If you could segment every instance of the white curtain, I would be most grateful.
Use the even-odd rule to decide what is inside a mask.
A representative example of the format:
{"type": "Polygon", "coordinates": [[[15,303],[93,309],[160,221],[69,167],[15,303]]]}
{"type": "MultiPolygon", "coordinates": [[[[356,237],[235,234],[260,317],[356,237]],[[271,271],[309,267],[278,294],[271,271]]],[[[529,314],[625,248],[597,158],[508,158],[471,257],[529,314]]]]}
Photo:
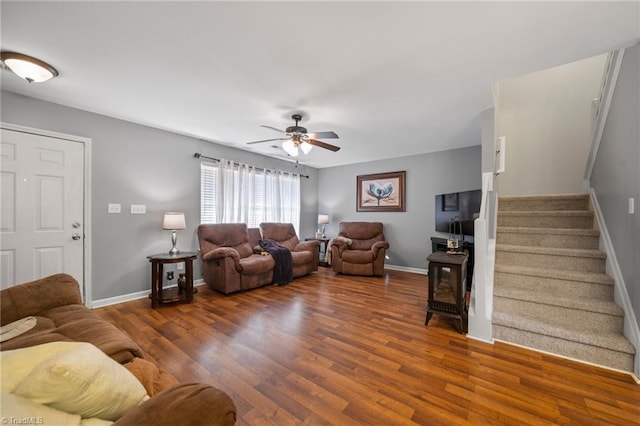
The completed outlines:
{"type": "Polygon", "coordinates": [[[201,223],[246,223],[250,227],[256,227],[263,222],[275,222],[292,223],[298,233],[300,210],[300,176],[273,170],[261,170],[245,164],[240,164],[220,158],[219,163],[201,162],[201,223]]]}

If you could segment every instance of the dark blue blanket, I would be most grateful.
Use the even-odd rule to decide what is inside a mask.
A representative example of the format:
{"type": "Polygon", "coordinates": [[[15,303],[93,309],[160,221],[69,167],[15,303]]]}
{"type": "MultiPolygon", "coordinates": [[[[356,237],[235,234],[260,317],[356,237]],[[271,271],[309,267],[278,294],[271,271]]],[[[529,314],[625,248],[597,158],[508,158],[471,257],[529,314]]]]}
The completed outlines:
{"type": "Polygon", "coordinates": [[[282,285],[287,284],[293,280],[292,256],[290,250],[277,244],[275,241],[267,239],[258,240],[260,247],[270,253],[275,262],[275,266],[273,274],[273,283],[277,285],[282,285]]]}

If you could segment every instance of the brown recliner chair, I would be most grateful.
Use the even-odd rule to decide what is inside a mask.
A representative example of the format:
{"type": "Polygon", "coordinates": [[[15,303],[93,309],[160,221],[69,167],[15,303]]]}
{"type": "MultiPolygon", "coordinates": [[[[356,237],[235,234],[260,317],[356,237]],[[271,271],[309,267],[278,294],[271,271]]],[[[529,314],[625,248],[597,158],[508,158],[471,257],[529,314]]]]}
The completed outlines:
{"type": "Polygon", "coordinates": [[[385,251],[389,248],[389,244],[385,239],[383,232],[383,224],[379,222],[341,222],[338,235],[332,242],[332,266],[334,272],[353,275],[373,275],[380,276],[384,274],[385,251]]]}
{"type": "Polygon", "coordinates": [[[275,262],[271,256],[262,256],[254,253],[253,248],[249,240],[247,225],[239,223],[231,224],[203,224],[198,227],[198,235],[202,260],[202,269],[204,281],[214,290],[227,294],[243,290],[253,289],[264,285],[271,284],[275,262]]]}
{"type": "Polygon", "coordinates": [[[263,239],[269,239],[274,241],[279,245],[287,248],[291,251],[293,268],[293,277],[299,277],[318,270],[319,260],[319,250],[320,242],[316,240],[300,242],[296,234],[295,229],[291,223],[261,223],[260,227],[263,239]]]}

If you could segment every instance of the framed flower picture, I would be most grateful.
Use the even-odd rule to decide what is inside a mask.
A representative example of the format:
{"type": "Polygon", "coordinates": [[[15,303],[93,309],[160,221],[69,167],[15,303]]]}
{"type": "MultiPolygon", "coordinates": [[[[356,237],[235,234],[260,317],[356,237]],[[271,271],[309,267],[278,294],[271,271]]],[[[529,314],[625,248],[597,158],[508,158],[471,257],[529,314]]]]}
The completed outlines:
{"type": "Polygon", "coordinates": [[[405,212],[405,187],[406,171],[399,171],[397,172],[383,173],[357,176],[357,201],[356,210],[359,212],[405,212]]]}

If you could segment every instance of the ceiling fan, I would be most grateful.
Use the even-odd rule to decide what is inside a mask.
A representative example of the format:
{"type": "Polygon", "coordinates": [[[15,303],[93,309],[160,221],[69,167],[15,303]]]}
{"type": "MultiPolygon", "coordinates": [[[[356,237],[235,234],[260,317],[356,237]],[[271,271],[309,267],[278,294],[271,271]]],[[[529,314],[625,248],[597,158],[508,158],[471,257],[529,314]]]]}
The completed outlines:
{"type": "Polygon", "coordinates": [[[326,143],[315,138],[339,138],[337,134],[331,131],[319,132],[313,132],[309,133],[306,128],[298,125],[302,118],[301,114],[293,114],[291,118],[295,121],[295,125],[287,127],[284,131],[271,126],[263,125],[261,127],[269,128],[278,132],[286,134],[286,137],[268,139],[249,142],[246,144],[254,144],[272,141],[284,141],[282,145],[283,149],[291,156],[297,156],[299,147],[305,155],[310,152],[313,146],[317,146],[334,152],[338,151],[340,147],[326,143]]]}

